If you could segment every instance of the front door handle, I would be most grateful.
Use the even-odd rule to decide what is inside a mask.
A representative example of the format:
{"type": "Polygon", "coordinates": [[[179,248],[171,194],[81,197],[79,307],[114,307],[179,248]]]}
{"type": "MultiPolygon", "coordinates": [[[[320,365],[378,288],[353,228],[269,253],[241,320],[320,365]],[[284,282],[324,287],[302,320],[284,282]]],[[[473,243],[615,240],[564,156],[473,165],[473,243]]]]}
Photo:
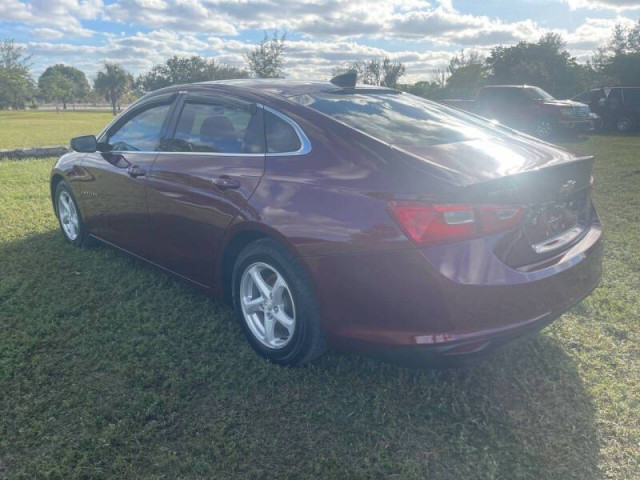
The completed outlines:
{"type": "Polygon", "coordinates": [[[216,178],[212,180],[212,183],[222,190],[231,189],[237,189],[241,186],[241,182],[226,175],[221,176],[216,178]]]}
{"type": "Polygon", "coordinates": [[[133,178],[135,178],[146,175],[146,170],[143,169],[135,165],[127,167],[127,173],[133,178]]]}

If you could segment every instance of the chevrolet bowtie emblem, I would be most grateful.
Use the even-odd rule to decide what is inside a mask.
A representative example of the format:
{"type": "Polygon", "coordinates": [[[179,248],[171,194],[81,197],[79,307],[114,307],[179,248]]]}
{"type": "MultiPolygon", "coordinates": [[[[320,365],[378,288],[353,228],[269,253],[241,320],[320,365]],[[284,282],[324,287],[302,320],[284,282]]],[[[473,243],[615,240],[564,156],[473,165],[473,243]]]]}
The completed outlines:
{"type": "Polygon", "coordinates": [[[568,181],[564,183],[561,187],[559,191],[559,195],[563,198],[565,198],[569,196],[574,190],[576,185],[576,181],[574,180],[568,180],[568,181]]]}

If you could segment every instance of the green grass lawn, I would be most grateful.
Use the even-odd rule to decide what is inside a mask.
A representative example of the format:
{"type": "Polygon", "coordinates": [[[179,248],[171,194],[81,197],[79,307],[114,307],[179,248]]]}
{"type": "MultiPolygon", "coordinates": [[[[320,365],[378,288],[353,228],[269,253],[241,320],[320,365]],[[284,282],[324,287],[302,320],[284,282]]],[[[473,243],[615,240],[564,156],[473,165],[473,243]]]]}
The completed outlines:
{"type": "Polygon", "coordinates": [[[71,137],[87,134],[98,134],[113,117],[111,113],[103,111],[98,112],[92,111],[62,111],[58,114],[54,111],[36,111],[0,111],[0,149],[6,149],[43,146],[68,145],[71,137]]]}
{"type": "Polygon", "coordinates": [[[451,371],[411,370],[361,357],[330,353],[308,368],[288,369],[271,365],[254,355],[226,307],[166,274],[104,246],[79,251],[63,242],[51,209],[47,181],[53,159],[0,163],[0,477],[15,479],[125,478],[380,479],[543,479],[556,480],[637,479],[640,475],[640,138],[597,136],[569,147],[598,155],[594,196],[606,229],[605,273],[601,286],[587,299],[540,334],[474,367],[451,371]]]}

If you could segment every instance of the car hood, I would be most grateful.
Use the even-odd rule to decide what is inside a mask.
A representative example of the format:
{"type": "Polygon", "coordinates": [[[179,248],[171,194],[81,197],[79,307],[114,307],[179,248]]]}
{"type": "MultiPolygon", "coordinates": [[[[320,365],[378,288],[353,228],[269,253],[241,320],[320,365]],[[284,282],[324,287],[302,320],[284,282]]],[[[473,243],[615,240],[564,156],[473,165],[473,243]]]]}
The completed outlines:
{"type": "Polygon", "coordinates": [[[427,146],[395,147],[410,155],[417,164],[423,163],[425,167],[438,169],[440,176],[446,177],[450,182],[462,186],[466,186],[508,176],[574,161],[579,158],[570,152],[561,148],[538,140],[523,134],[517,134],[512,136],[491,136],[484,138],[451,143],[427,146]]]}
{"type": "Polygon", "coordinates": [[[542,102],[545,105],[563,107],[580,107],[587,106],[586,104],[578,102],[571,100],[559,100],[553,99],[555,100],[546,100],[542,102]]]}

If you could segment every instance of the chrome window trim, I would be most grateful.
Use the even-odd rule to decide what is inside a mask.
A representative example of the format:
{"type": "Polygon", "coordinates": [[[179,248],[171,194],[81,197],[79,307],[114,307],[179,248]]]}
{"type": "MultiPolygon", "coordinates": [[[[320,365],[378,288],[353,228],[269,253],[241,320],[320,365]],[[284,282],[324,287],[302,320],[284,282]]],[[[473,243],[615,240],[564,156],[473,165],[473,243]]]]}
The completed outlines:
{"type": "MultiPolygon", "coordinates": [[[[212,156],[227,157],[269,157],[290,156],[305,155],[311,152],[311,144],[307,136],[298,124],[287,116],[276,110],[258,103],[257,106],[277,116],[291,126],[298,137],[301,145],[299,149],[291,152],[263,153],[232,153],[210,152],[148,151],[116,151],[102,152],[100,153],[123,154],[143,154],[166,155],[212,156]]],[[[103,131],[100,136],[107,131],[111,124],[115,122],[120,115],[117,116],[103,131]]],[[[130,109],[126,109],[123,113],[130,109]]]]}
{"type": "Polygon", "coordinates": [[[151,154],[155,155],[160,152],[148,151],[127,150],[123,151],[119,150],[118,151],[114,150],[112,151],[97,151],[97,153],[112,154],[120,154],[118,155],[127,154],[144,154],[151,155],[151,154]]]}
{"type": "Polygon", "coordinates": [[[231,153],[209,152],[192,152],[170,151],[134,151],[116,151],[98,152],[101,153],[126,154],[142,154],[165,155],[178,155],[201,156],[241,157],[264,157],[266,153],[231,153]]]}

